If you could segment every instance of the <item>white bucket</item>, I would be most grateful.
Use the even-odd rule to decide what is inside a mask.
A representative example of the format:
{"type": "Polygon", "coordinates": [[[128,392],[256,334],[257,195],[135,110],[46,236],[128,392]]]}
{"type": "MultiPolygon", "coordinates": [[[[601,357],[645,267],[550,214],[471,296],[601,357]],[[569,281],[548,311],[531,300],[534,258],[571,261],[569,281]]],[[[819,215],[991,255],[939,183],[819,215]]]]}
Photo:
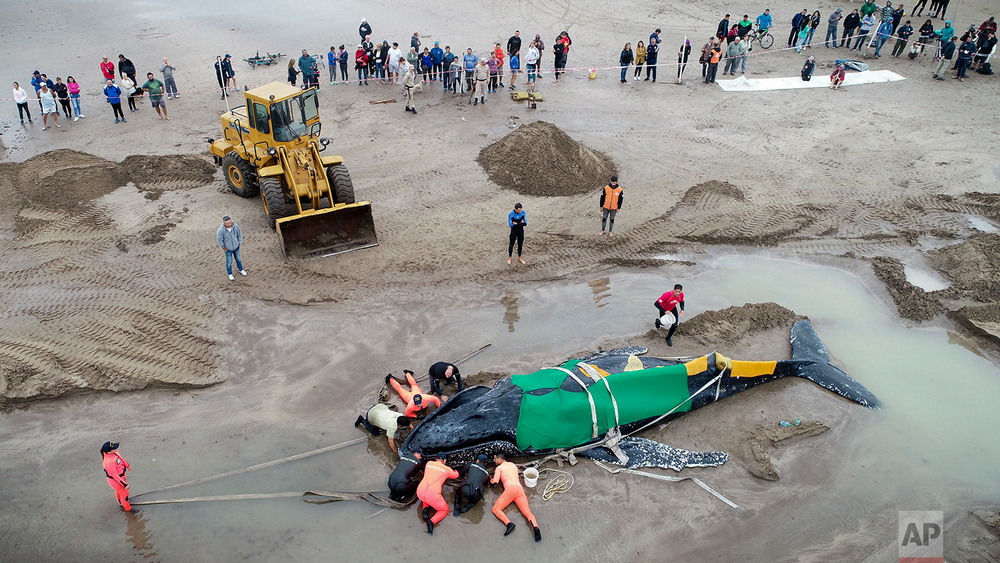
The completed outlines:
{"type": "Polygon", "coordinates": [[[669,327],[674,323],[675,319],[674,315],[670,312],[666,312],[660,319],[661,326],[669,327]]]}
{"type": "Polygon", "coordinates": [[[523,473],[524,483],[527,487],[532,488],[536,486],[539,476],[539,471],[535,468],[526,468],[523,473]]]}

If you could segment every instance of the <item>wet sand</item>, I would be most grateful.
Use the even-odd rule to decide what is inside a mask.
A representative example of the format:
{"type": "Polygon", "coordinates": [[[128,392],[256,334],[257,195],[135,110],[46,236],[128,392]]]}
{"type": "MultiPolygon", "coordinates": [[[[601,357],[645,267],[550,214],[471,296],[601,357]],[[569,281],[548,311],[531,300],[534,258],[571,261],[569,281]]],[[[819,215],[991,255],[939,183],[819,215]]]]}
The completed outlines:
{"type": "MultiPolygon", "coordinates": [[[[699,256],[764,247],[791,256],[840,255],[879,275],[904,322],[954,328],[983,354],[996,359],[995,251],[999,237],[968,217],[1000,223],[994,128],[978,126],[997,101],[994,78],[977,75],[963,84],[930,81],[929,64],[883,58],[877,64],[908,77],[907,81],[849,89],[735,94],[701,84],[691,64],[685,85],[672,85],[665,69],[659,83],[618,84],[615,71],[570,74],[559,85],[543,80],[544,103],[533,112],[498,95],[476,109],[431,87],[417,96],[418,116],[404,114],[399,104],[369,105],[367,101],[397,96],[396,86],[322,86],[324,130],[351,171],[359,196],[372,201],[381,246],[323,261],[284,262],[256,200],[235,198],[220,179],[180,174],[173,161],[197,171],[222,110],[210,63],[229,50],[237,60],[258,50],[291,53],[354,41],[356,22],[367,16],[380,38],[405,42],[414,21],[426,40],[483,49],[531,22],[547,41],[563,28],[575,37],[569,66],[613,64],[621,44],[660,26],[667,30],[661,61],[669,62],[681,36],[706,37],[727,7],[717,2],[661,8],[532,2],[488,7],[480,25],[463,25],[465,14],[440,12],[429,22],[423,7],[317,7],[311,17],[293,6],[264,21],[202,3],[93,3],[71,20],[50,19],[44,35],[28,24],[7,30],[18,56],[0,61],[0,74],[28,83],[33,68],[97,85],[99,57],[127,53],[143,74],[167,55],[177,66],[182,100],[170,103],[171,122],[156,122],[146,101],[125,126],[111,124],[109,108],[92,93],[84,99],[86,119],[57,130],[19,129],[8,111],[3,121],[2,219],[3,356],[2,521],[1,560],[318,558],[428,559],[481,546],[480,560],[541,557],[590,560],[735,559],[886,559],[894,557],[895,505],[844,507],[825,518],[852,467],[874,454],[859,450],[854,438],[873,414],[802,381],[776,383],[691,415],[649,435],[678,447],[728,450],[734,460],[720,468],[691,471],[742,506],[735,512],[694,486],[611,476],[588,463],[573,468],[577,486],[547,503],[531,498],[546,538],[535,546],[518,516],[516,537],[503,539],[499,523],[480,510],[447,521],[428,539],[415,512],[383,512],[357,503],[313,506],[292,500],[148,507],[137,518],[120,516],[98,468],[100,442],[118,439],[133,466],[135,492],[354,439],[351,422],[373,399],[383,373],[459,356],[484,344],[483,308],[502,306],[497,295],[558,283],[590,281],[623,269],[667,266],[665,277],[682,280],[699,256]],[[554,198],[498,189],[476,161],[481,149],[509,134],[508,116],[551,122],[575,140],[614,159],[628,195],[612,240],[598,238],[598,177],[591,193],[554,198]],[[789,416],[789,404],[831,430],[774,449],[772,456],[780,481],[753,478],[745,444],[757,428],[789,416]],[[234,215],[247,235],[243,256],[252,275],[230,284],[212,237],[222,214],[234,215]],[[506,267],[504,215],[516,200],[528,210],[527,267],[506,267]],[[945,291],[923,292],[898,275],[902,263],[935,268],[953,284],[945,291]],[[177,155],[164,160],[125,160],[132,155],[177,155]],[[274,24],[294,32],[268,40],[274,24]],[[684,253],[676,262],[654,258],[672,252],[684,253]]],[[[644,344],[655,354],[701,354],[713,348],[747,358],[785,358],[788,327],[775,325],[749,339],[735,329],[683,339],[669,350],[638,321],[624,333],[608,333],[597,318],[586,324],[571,318],[573,338],[550,334],[525,350],[496,345],[470,363],[469,370],[522,373],[597,346],[644,344]]],[[[296,490],[378,490],[394,462],[380,442],[188,491],[179,496],[296,490]]],[[[774,52],[750,60],[749,76],[795,76],[802,57],[774,52]]],[[[62,3],[0,6],[2,21],[27,23],[68,10],[62,3]]],[[[275,68],[235,65],[241,86],[284,79],[285,59],[275,68]]],[[[975,492],[960,492],[940,508],[960,515],[985,503],[975,492]]],[[[988,3],[961,5],[955,27],[986,20],[988,3]]],[[[819,48],[818,79],[834,56],[819,48]]],[[[788,14],[799,6],[777,4],[771,11],[788,14]]],[[[505,321],[519,314],[508,298],[505,321]]],[[[982,542],[989,528],[969,534],[982,542]]]]}

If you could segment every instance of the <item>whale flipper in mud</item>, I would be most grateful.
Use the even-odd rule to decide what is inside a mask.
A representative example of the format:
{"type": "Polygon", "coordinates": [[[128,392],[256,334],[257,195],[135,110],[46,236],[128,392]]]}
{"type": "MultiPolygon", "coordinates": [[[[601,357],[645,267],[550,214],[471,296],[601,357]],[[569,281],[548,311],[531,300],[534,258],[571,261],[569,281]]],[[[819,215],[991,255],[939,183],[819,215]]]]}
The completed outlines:
{"type": "MultiPolygon", "coordinates": [[[[643,467],[656,467],[678,471],[686,467],[710,467],[722,465],[729,460],[728,454],[721,452],[697,452],[686,450],[644,438],[632,436],[622,439],[618,445],[624,454],[628,457],[627,468],[631,469],[643,467]]],[[[605,447],[597,447],[579,453],[580,456],[605,462],[622,465],[615,455],[605,447]]]]}

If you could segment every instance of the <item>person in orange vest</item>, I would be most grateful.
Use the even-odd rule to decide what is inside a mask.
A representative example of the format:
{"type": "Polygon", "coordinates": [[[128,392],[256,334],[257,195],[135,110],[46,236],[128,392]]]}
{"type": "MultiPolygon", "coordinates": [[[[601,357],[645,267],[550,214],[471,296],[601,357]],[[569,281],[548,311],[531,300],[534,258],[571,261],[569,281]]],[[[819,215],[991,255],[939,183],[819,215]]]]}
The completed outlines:
{"type": "Polygon", "coordinates": [[[434,526],[448,516],[450,508],[442,494],[442,486],[447,479],[459,479],[459,473],[445,464],[445,459],[442,455],[426,464],[423,477],[417,489],[417,496],[422,504],[422,519],[427,523],[427,534],[433,534],[434,526]],[[436,512],[433,517],[428,516],[430,508],[434,508],[436,512]]]}
{"type": "Polygon", "coordinates": [[[109,485],[115,491],[116,497],[123,510],[127,512],[131,512],[132,508],[129,502],[129,492],[126,472],[131,468],[127,461],[116,451],[120,443],[106,442],[101,446],[102,462],[104,471],[109,485]]]}
{"type": "Polygon", "coordinates": [[[604,186],[600,199],[600,207],[602,214],[601,230],[600,235],[608,234],[611,237],[617,211],[620,210],[623,201],[623,188],[619,186],[617,176],[612,176],[609,185],[604,186]]]}
{"type": "Polygon", "coordinates": [[[427,408],[432,405],[436,407],[441,407],[441,400],[432,395],[425,395],[413,377],[413,372],[409,370],[404,370],[404,375],[409,386],[409,390],[405,389],[390,372],[385,379],[386,383],[391,385],[401,398],[407,405],[404,413],[407,417],[416,418],[417,413],[427,408]]]}
{"type": "Polygon", "coordinates": [[[508,535],[517,527],[506,516],[503,511],[511,502],[515,503],[525,517],[533,527],[535,542],[541,541],[541,533],[536,519],[530,510],[524,490],[520,482],[517,468],[513,463],[506,461],[503,454],[495,454],[494,461],[497,466],[490,484],[503,483],[504,491],[494,504],[491,511],[506,527],[504,536],[508,535]]]}

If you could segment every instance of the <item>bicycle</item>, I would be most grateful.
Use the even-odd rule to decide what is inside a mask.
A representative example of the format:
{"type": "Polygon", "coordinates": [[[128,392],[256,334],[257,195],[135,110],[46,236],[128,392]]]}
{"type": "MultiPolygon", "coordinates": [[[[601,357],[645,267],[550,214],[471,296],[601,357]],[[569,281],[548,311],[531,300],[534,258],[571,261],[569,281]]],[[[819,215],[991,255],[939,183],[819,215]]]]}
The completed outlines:
{"type": "Polygon", "coordinates": [[[756,41],[759,46],[764,49],[768,49],[774,44],[774,38],[767,29],[762,31],[759,29],[755,29],[747,34],[748,41],[750,45],[750,50],[752,50],[753,43],[756,41]]]}

